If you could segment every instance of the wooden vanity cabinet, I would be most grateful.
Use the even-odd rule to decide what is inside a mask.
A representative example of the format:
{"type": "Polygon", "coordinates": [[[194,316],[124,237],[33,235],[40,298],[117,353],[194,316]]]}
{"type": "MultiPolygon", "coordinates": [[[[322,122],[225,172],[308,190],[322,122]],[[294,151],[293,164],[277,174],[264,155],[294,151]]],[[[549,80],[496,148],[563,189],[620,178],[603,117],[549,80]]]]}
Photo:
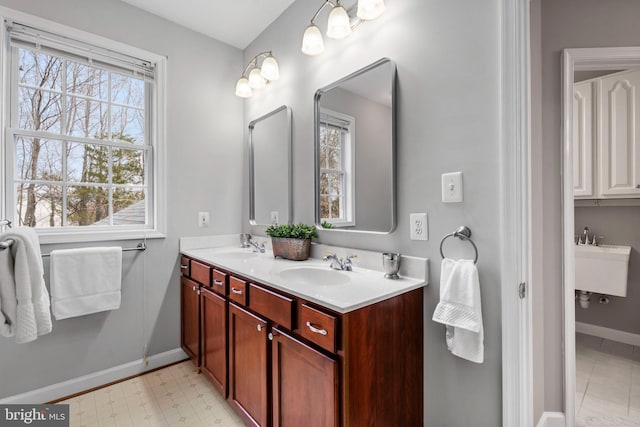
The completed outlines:
{"type": "MultiPolygon", "coordinates": [[[[198,283],[186,277],[181,277],[183,346],[188,353],[202,354],[202,370],[248,426],[275,427],[330,427],[423,426],[423,288],[418,289],[345,313],[338,313],[314,303],[211,266],[214,286],[201,288],[200,309],[201,328],[200,335],[201,349],[197,349],[197,329],[193,329],[194,313],[198,313],[197,298],[192,298],[194,288],[198,283]],[[215,280],[224,281],[223,285],[215,286],[215,280]],[[225,297],[221,289],[229,290],[225,297]]],[[[190,268],[192,272],[195,260],[191,260],[190,268]]]]}
{"type": "Polygon", "coordinates": [[[211,288],[201,287],[200,301],[201,361],[201,371],[221,394],[222,396],[227,397],[227,326],[228,304],[225,298],[216,294],[211,288]]]}
{"type": "Polygon", "coordinates": [[[229,303],[229,402],[236,410],[243,419],[247,425],[266,427],[270,425],[269,420],[270,416],[268,394],[268,339],[267,320],[260,317],[246,310],[235,303],[229,303]]]}

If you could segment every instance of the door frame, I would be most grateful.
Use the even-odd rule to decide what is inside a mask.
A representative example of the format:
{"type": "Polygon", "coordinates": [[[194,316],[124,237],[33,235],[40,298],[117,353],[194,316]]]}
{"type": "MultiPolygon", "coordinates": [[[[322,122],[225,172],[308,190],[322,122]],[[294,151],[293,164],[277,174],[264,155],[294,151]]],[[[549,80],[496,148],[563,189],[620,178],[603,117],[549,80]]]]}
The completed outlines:
{"type": "Polygon", "coordinates": [[[532,247],[531,242],[531,183],[530,148],[531,132],[530,117],[531,111],[530,80],[530,19],[529,0],[501,0],[501,7],[501,147],[501,183],[500,187],[501,251],[502,349],[502,427],[533,427],[533,413],[532,308],[532,299],[530,290],[532,273],[531,268],[532,247]],[[524,295],[520,296],[520,283],[524,286],[524,295]]]}
{"type": "Polygon", "coordinates": [[[576,383],[575,338],[575,261],[573,175],[573,87],[575,71],[608,70],[618,70],[633,67],[640,67],[640,47],[611,47],[609,48],[587,48],[563,49],[562,60],[562,108],[563,114],[562,129],[562,221],[563,255],[562,259],[563,273],[563,300],[564,344],[564,401],[565,423],[567,427],[575,426],[575,391],[576,383]]]}

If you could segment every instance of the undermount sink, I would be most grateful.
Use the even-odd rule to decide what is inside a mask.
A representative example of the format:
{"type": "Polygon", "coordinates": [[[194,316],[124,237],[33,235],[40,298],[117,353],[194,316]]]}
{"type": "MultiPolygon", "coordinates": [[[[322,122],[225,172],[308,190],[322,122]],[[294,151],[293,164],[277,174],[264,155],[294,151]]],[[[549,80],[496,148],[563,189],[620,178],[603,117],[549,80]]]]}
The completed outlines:
{"type": "Polygon", "coordinates": [[[281,279],[301,285],[323,286],[342,285],[349,283],[351,280],[349,274],[341,271],[329,269],[329,267],[316,267],[304,266],[302,267],[293,267],[282,270],[278,274],[281,279]]]}

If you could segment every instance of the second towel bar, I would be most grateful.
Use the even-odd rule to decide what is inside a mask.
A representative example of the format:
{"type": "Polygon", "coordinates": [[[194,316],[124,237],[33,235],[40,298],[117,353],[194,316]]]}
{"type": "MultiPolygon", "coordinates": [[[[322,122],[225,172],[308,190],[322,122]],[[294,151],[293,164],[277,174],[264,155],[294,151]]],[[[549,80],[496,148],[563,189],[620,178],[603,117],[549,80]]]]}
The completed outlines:
{"type": "Polygon", "coordinates": [[[475,251],[475,255],[474,264],[477,264],[478,258],[478,250],[475,244],[471,238],[471,231],[468,227],[464,226],[460,226],[455,232],[445,235],[442,239],[440,245],[440,253],[443,260],[445,257],[443,250],[443,244],[446,239],[450,237],[457,237],[461,239],[469,242],[473,247],[475,251]]]}

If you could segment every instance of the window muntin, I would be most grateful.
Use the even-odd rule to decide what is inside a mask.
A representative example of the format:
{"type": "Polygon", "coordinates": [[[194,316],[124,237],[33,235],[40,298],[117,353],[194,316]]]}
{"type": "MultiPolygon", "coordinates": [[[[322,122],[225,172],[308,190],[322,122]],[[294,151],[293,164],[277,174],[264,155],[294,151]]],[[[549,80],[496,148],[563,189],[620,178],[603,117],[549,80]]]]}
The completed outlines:
{"type": "Polygon", "coordinates": [[[149,179],[152,150],[147,136],[149,127],[149,100],[152,83],[139,75],[126,75],[121,72],[80,63],[60,56],[20,46],[12,46],[12,90],[11,127],[8,132],[9,141],[13,141],[12,149],[14,201],[15,223],[38,228],[111,227],[125,228],[131,225],[150,227],[149,179]]]}
{"type": "Polygon", "coordinates": [[[353,194],[354,176],[353,171],[354,127],[355,118],[343,114],[323,109],[320,118],[320,212],[321,220],[339,226],[350,226],[355,225],[353,209],[353,194]]]}

